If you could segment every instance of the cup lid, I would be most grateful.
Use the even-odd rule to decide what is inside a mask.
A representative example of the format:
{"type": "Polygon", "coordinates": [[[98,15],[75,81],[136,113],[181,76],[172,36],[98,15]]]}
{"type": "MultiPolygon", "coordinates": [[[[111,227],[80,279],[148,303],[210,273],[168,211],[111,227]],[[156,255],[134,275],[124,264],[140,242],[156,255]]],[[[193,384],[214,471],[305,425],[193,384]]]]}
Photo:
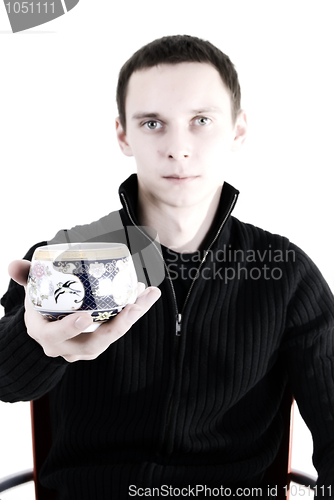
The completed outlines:
{"type": "Polygon", "coordinates": [[[111,259],[128,257],[130,253],[127,246],[121,243],[101,242],[79,242],[77,243],[66,243],[43,246],[37,248],[34,253],[34,260],[66,261],[77,260],[86,260],[111,259]]]}

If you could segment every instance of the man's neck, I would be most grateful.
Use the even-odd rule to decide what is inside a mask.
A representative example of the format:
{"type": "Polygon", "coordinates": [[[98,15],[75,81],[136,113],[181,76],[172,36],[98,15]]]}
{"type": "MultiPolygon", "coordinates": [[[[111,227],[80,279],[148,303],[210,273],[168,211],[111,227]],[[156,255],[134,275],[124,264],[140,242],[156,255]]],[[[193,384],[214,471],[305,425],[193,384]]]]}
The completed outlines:
{"type": "Polygon", "coordinates": [[[157,232],[159,236],[159,240],[161,244],[179,253],[192,253],[198,250],[209,230],[211,226],[217,210],[221,194],[221,189],[219,188],[211,199],[205,199],[201,203],[191,207],[175,207],[161,204],[157,205],[150,200],[147,200],[139,189],[138,196],[138,202],[137,213],[140,224],[144,226],[153,227],[157,232]]]}

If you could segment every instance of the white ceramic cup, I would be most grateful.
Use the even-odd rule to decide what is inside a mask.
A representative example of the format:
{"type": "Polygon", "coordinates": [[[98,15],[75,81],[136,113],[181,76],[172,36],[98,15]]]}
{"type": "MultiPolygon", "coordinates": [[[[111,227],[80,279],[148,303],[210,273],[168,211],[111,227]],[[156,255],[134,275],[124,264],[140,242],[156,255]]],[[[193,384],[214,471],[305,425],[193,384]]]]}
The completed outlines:
{"type": "Polygon", "coordinates": [[[85,311],[91,315],[94,323],[87,331],[93,331],[102,323],[108,320],[122,310],[127,304],[134,303],[137,297],[138,280],[131,255],[126,245],[119,243],[102,243],[80,243],[51,245],[39,247],[35,250],[32,260],[28,279],[27,292],[34,309],[51,321],[60,320],[65,316],[74,312],[85,311]]]}

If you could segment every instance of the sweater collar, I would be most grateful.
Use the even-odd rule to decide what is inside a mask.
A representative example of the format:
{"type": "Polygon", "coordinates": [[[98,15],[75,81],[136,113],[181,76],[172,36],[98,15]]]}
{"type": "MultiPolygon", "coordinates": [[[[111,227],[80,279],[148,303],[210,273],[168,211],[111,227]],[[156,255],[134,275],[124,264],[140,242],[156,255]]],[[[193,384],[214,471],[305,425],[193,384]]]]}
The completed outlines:
{"type": "MultiPolygon", "coordinates": [[[[235,188],[226,182],[224,182],[222,189],[219,203],[215,217],[209,230],[201,246],[201,249],[206,249],[217,239],[220,234],[223,227],[228,226],[228,230],[223,230],[225,234],[230,231],[230,225],[229,221],[231,213],[236,203],[239,193],[235,188]]],[[[119,195],[125,213],[132,223],[139,226],[140,224],[137,218],[138,185],[137,174],[132,174],[119,186],[119,195]]]]}

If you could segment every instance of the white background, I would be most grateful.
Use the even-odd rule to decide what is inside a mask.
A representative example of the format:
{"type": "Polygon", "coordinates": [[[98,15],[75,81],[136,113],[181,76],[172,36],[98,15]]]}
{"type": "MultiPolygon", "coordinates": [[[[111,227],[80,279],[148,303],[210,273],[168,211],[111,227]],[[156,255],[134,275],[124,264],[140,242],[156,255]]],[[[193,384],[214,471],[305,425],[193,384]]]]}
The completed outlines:
{"type": "MultiPolygon", "coordinates": [[[[225,179],[241,191],[234,215],[239,219],[284,235],[304,249],[317,264],[330,286],[334,289],[333,238],[333,141],[334,89],[333,60],[334,35],[333,29],[334,1],[205,0],[136,1],[82,0],[71,12],[49,23],[21,33],[12,34],[4,5],[0,2],[0,51],[1,63],[0,92],[1,230],[0,295],[5,292],[8,284],[7,265],[11,260],[22,257],[33,243],[52,238],[59,229],[90,222],[120,207],[117,192],[119,184],[136,169],[133,160],[123,156],[115,139],[114,120],[116,115],[115,92],[119,68],[140,46],[164,35],[189,34],[208,39],[229,55],[238,70],[242,91],[242,105],[248,111],[249,135],[242,152],[235,154],[232,166],[226,168],[225,179]]],[[[29,467],[31,463],[29,403],[8,404],[0,403],[0,476],[29,467]]],[[[294,467],[312,473],[312,446],[309,434],[298,417],[295,427],[294,467]]],[[[32,489],[26,489],[1,496],[8,499],[33,498],[32,489]]]]}

